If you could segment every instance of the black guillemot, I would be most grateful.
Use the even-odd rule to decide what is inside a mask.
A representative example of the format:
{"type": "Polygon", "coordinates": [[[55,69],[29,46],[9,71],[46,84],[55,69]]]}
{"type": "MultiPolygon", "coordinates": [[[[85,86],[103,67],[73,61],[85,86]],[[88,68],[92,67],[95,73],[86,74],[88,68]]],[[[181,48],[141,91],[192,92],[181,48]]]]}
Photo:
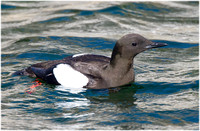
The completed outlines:
{"type": "Polygon", "coordinates": [[[89,54],[80,54],[67,57],[61,60],[48,61],[31,65],[25,69],[18,71],[13,74],[18,75],[24,75],[32,77],[37,77],[50,84],[61,85],[72,88],[79,88],[98,89],[102,89],[122,86],[134,82],[135,79],[133,67],[133,60],[136,55],[148,49],[166,46],[166,43],[156,43],[148,40],[142,36],[138,34],[127,34],[118,40],[115,45],[112,54],[111,58],[105,56],[89,54]]]}

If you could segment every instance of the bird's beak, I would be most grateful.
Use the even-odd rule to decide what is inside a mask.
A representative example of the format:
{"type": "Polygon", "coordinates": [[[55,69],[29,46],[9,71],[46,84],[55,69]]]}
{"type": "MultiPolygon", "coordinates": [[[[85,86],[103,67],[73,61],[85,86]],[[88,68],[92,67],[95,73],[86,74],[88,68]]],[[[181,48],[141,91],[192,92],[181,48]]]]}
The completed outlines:
{"type": "Polygon", "coordinates": [[[156,43],[152,42],[152,43],[146,46],[146,49],[156,48],[166,46],[169,44],[163,43],[156,43]]]}

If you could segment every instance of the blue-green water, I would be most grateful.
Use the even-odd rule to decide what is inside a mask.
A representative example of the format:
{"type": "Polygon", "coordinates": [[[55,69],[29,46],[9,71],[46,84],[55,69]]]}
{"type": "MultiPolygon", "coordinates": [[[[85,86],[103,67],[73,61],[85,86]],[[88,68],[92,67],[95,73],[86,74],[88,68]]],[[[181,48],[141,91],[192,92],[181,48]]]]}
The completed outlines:
{"type": "Polygon", "coordinates": [[[191,129],[195,130],[199,129],[199,40],[199,2],[193,2],[109,2],[33,2],[7,2],[3,1],[1,6],[2,10],[1,37],[1,125],[2,129],[42,130],[40,129],[105,129],[109,130],[122,129],[183,129],[191,129]],[[116,40],[127,33],[138,33],[154,41],[168,43],[167,47],[145,51],[136,57],[134,63],[134,69],[136,73],[136,82],[128,87],[123,87],[119,92],[110,92],[107,90],[83,90],[78,93],[74,93],[67,90],[62,90],[56,86],[43,83],[41,86],[37,87],[35,93],[29,94],[24,91],[33,84],[34,78],[23,76],[12,76],[13,72],[24,68],[32,64],[44,61],[61,59],[67,56],[79,53],[92,53],[110,56],[116,40]]]}

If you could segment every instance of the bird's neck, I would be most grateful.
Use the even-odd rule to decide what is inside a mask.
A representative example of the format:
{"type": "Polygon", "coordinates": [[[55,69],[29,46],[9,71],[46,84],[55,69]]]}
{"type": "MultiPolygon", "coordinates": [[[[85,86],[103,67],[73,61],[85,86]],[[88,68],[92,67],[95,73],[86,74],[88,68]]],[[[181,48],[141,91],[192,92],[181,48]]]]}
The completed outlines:
{"type": "Polygon", "coordinates": [[[133,65],[133,61],[132,59],[128,59],[120,58],[119,56],[115,56],[117,57],[111,59],[110,63],[105,70],[106,73],[104,74],[108,75],[104,77],[108,80],[108,82],[110,87],[112,87],[121,86],[129,83],[134,81],[134,74],[133,65]]]}
{"type": "Polygon", "coordinates": [[[133,68],[133,60],[134,56],[130,55],[130,56],[126,54],[128,53],[124,53],[122,46],[117,42],[113,50],[110,62],[110,64],[108,68],[108,70],[112,70],[112,72],[116,72],[120,73],[119,72],[123,75],[125,74],[133,68]]]}
{"type": "Polygon", "coordinates": [[[124,58],[119,55],[117,55],[113,57],[112,55],[113,58],[111,58],[110,64],[109,66],[110,70],[114,71],[118,71],[119,72],[123,75],[130,71],[131,69],[132,71],[133,65],[133,58],[129,58],[129,59],[124,58]]]}

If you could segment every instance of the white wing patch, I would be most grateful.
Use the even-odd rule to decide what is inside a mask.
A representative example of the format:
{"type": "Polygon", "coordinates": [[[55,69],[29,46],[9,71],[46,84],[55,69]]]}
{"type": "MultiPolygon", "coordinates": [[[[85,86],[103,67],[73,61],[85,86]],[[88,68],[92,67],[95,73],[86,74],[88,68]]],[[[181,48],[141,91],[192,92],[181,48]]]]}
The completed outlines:
{"type": "Polygon", "coordinates": [[[81,54],[76,54],[72,56],[73,58],[77,57],[88,54],[89,53],[83,53],[81,54]]]}
{"type": "Polygon", "coordinates": [[[53,73],[56,79],[60,84],[68,89],[75,88],[83,88],[81,87],[86,86],[89,81],[89,80],[86,76],[72,68],[70,65],[66,64],[60,64],[56,66],[57,67],[53,69],[53,73]]]}

